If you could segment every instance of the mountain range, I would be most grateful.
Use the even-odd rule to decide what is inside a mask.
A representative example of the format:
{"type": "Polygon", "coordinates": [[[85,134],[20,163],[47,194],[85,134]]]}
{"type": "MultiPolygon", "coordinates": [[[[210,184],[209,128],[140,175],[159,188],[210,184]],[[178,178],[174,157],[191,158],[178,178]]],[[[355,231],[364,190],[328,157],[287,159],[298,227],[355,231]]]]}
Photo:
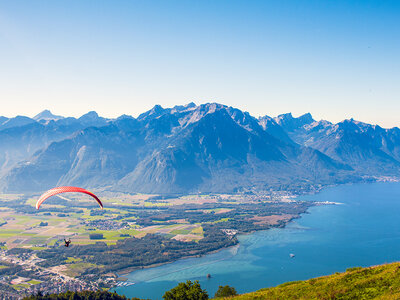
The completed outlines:
{"type": "Polygon", "coordinates": [[[289,113],[273,117],[266,116],[257,118],[238,109],[215,103],[199,105],[189,104],[166,109],[158,105],[136,118],[126,115],[111,119],[101,117],[95,112],[90,112],[79,118],[56,116],[47,110],[31,118],[20,116],[13,118],[0,117],[0,187],[3,192],[39,192],[58,185],[77,185],[82,187],[136,193],[157,193],[161,194],[210,192],[217,193],[245,192],[277,190],[306,191],[333,184],[374,180],[380,177],[400,177],[400,128],[387,129],[349,119],[336,124],[326,121],[315,121],[310,113],[296,118],[289,113]]]}

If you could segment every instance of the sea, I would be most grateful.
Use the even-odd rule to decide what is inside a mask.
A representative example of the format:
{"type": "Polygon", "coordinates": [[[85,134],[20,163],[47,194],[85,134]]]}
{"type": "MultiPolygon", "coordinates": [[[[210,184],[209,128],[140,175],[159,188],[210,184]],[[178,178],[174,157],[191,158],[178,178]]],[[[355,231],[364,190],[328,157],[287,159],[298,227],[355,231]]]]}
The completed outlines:
{"type": "Polygon", "coordinates": [[[157,267],[135,271],[123,277],[129,278],[124,286],[115,288],[116,293],[130,297],[138,297],[146,299],[162,299],[164,292],[187,280],[198,280],[212,297],[220,285],[231,285],[241,294],[267,287],[275,286],[288,281],[302,280],[344,271],[348,268],[358,266],[369,266],[396,261],[400,261],[400,183],[369,183],[344,185],[328,188],[316,194],[298,197],[298,200],[323,202],[327,201],[338,203],[334,205],[324,205],[312,207],[303,215],[283,228],[272,229],[238,236],[240,242],[237,246],[198,258],[183,259],[157,267]],[[212,276],[207,279],[207,273],[212,276]]]}

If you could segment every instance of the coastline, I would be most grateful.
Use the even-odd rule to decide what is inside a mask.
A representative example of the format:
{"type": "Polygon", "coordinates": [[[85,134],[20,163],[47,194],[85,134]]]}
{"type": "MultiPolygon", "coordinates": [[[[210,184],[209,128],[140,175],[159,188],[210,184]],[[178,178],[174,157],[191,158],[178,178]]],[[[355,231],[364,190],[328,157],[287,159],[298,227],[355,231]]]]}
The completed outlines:
{"type": "MultiPolygon", "coordinates": [[[[215,253],[219,252],[223,250],[232,248],[239,247],[240,243],[239,241],[234,245],[220,248],[200,255],[196,255],[184,256],[177,259],[166,262],[155,264],[139,267],[133,267],[125,268],[115,273],[118,278],[125,277],[121,275],[126,275],[139,270],[153,268],[173,263],[182,260],[192,258],[198,258],[215,253]]],[[[386,183],[395,182],[400,182],[400,178],[373,178],[375,180],[371,180],[372,178],[367,178],[369,179],[359,182],[352,182],[340,184],[335,184],[324,186],[316,190],[306,192],[299,194],[293,194],[288,197],[294,200],[299,197],[304,196],[311,195],[315,195],[320,193],[328,188],[332,188],[340,186],[362,184],[371,183],[388,182],[386,183]]],[[[309,214],[309,209],[314,206],[331,205],[343,205],[343,203],[334,201],[315,201],[306,211],[298,215],[291,218],[283,223],[276,226],[273,226],[267,229],[254,230],[247,232],[242,232],[236,235],[239,236],[244,236],[252,234],[256,232],[262,231],[266,231],[270,229],[277,228],[284,228],[290,223],[295,220],[302,218],[302,214],[309,214]]],[[[110,290],[116,287],[117,286],[112,286],[110,290]]],[[[304,199],[299,201],[305,201],[304,199]]]]}
{"type": "Polygon", "coordinates": [[[320,195],[304,198],[305,201],[321,202],[328,201],[340,201],[345,205],[321,205],[301,216],[301,220],[286,224],[286,229],[258,232],[253,236],[241,238],[239,252],[229,250],[217,255],[198,259],[183,261],[173,265],[135,273],[129,276],[128,281],[136,283],[129,288],[122,286],[115,289],[118,294],[153,299],[160,299],[163,292],[188,279],[199,280],[201,286],[212,294],[216,291],[217,284],[228,284],[235,287],[240,294],[245,293],[291,281],[303,280],[344,271],[348,268],[370,266],[399,260],[398,252],[400,241],[396,236],[397,230],[386,226],[398,221],[391,208],[399,208],[400,185],[380,182],[369,184],[355,184],[329,189],[320,195]],[[379,219],[371,223],[371,217],[378,212],[379,219]],[[354,209],[362,212],[349,219],[354,209]],[[213,276],[211,281],[205,277],[209,272],[213,276]],[[288,257],[290,253],[295,253],[295,258],[288,257]],[[388,246],[395,251],[388,251],[388,246]],[[249,278],[245,283],[242,278],[249,278]],[[348,244],[350,248],[342,246],[348,244]]]}
{"type": "MultiPolygon", "coordinates": [[[[126,275],[139,270],[148,269],[158,267],[164,265],[170,264],[182,260],[192,258],[199,258],[208,255],[220,252],[220,251],[236,247],[239,247],[240,243],[238,239],[236,244],[226,247],[222,247],[218,249],[207,252],[203,254],[197,255],[184,256],[177,259],[166,262],[154,264],[138,267],[130,267],[122,269],[114,274],[119,278],[125,277],[121,275],[126,275]]],[[[303,214],[309,214],[308,209],[314,206],[323,205],[327,204],[321,204],[315,203],[315,205],[310,206],[305,212],[291,218],[286,221],[282,224],[265,229],[248,231],[249,232],[243,232],[234,236],[245,236],[261,231],[266,231],[275,228],[284,228],[293,221],[301,218],[303,214]]],[[[114,286],[109,289],[115,288],[114,286]]]]}
{"type": "MultiPolygon", "coordinates": [[[[137,268],[138,267],[126,268],[121,271],[117,273],[119,274],[117,275],[126,275],[131,273],[135,271],[157,267],[164,265],[170,264],[181,260],[192,258],[199,258],[208,255],[220,252],[220,251],[232,248],[237,247],[239,246],[239,242],[234,245],[233,245],[226,247],[222,247],[218,249],[211,251],[201,255],[184,256],[176,260],[174,260],[162,263],[154,264],[137,268]]],[[[251,233],[246,233],[244,234],[239,234],[242,235],[249,234],[251,233]]],[[[122,276],[117,276],[120,277],[124,277],[122,276]]]]}
{"type": "MultiPolygon", "coordinates": [[[[193,258],[198,258],[213,254],[225,250],[233,248],[237,248],[241,245],[239,239],[236,244],[228,247],[222,247],[218,249],[211,251],[201,255],[184,256],[176,260],[169,261],[167,262],[150,265],[137,268],[138,267],[127,268],[123,269],[117,273],[116,272],[117,278],[116,280],[118,284],[120,282],[128,281],[128,278],[124,276],[137,271],[142,270],[159,267],[165,265],[171,264],[183,260],[193,258]],[[119,281],[118,278],[124,279],[119,281]]],[[[309,214],[308,209],[312,207],[322,205],[320,204],[316,204],[311,206],[303,213],[297,216],[292,218],[284,223],[267,229],[255,230],[250,231],[237,234],[237,236],[247,236],[255,233],[256,232],[267,231],[271,229],[278,228],[284,228],[293,221],[301,218],[303,214],[309,214]]],[[[112,291],[113,289],[121,287],[123,288],[125,286],[120,286],[116,284],[108,289],[108,291],[112,291]]],[[[130,282],[130,285],[134,285],[139,282],[130,282]]],[[[157,278],[155,277],[150,279],[157,278]]]]}

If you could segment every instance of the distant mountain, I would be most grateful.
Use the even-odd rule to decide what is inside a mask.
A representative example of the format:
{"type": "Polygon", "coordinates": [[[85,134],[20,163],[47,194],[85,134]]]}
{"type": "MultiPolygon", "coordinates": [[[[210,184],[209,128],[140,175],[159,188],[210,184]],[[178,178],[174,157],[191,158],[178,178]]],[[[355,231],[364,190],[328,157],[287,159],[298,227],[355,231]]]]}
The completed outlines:
{"type": "Polygon", "coordinates": [[[3,116],[0,116],[0,126],[5,122],[9,119],[3,116]]]}
{"type": "Polygon", "coordinates": [[[23,126],[28,124],[35,123],[35,120],[32,119],[28,117],[22,116],[16,116],[16,117],[8,119],[9,118],[2,119],[5,120],[1,123],[0,128],[0,130],[3,130],[8,128],[17,127],[23,126]]]}
{"type": "Polygon", "coordinates": [[[294,118],[291,113],[286,113],[288,114],[283,114],[273,119],[277,122],[275,123],[279,124],[285,131],[291,132],[308,124],[314,123],[314,119],[312,117],[310,113],[305,114],[297,118],[294,118]]]}
{"type": "Polygon", "coordinates": [[[259,123],[265,131],[279,140],[281,140],[287,143],[294,144],[294,141],[290,138],[288,134],[283,128],[283,127],[276,122],[275,119],[268,116],[264,116],[259,118],[259,123]]]}
{"type": "Polygon", "coordinates": [[[58,120],[65,118],[61,116],[53,115],[49,110],[45,110],[35,116],[33,119],[40,122],[41,121],[47,122],[51,120],[55,121],[58,120]]]}
{"type": "Polygon", "coordinates": [[[339,123],[335,124],[325,121],[312,121],[311,116],[306,118],[301,117],[288,122],[291,125],[281,124],[292,140],[302,145],[312,147],[341,162],[347,164],[364,175],[391,175],[398,176],[400,165],[400,131],[398,128],[388,129],[384,129],[376,125],[372,125],[352,120],[345,120],[339,123]]]}
{"type": "Polygon", "coordinates": [[[283,190],[303,191],[317,188],[324,185],[357,181],[376,176],[400,176],[400,129],[386,129],[350,120],[335,124],[324,121],[315,121],[309,113],[295,119],[290,113],[273,118],[267,116],[256,119],[245,111],[215,103],[210,103],[197,106],[191,103],[187,105],[168,108],[157,106],[135,118],[125,115],[113,120],[102,118],[95,111],[78,118],[62,118],[48,121],[44,124],[35,123],[0,131],[0,162],[3,166],[0,173],[0,184],[3,190],[9,192],[28,192],[41,191],[57,185],[77,185],[90,188],[98,188],[129,192],[159,193],[233,192],[238,191],[283,190]]]}
{"type": "Polygon", "coordinates": [[[120,181],[118,186],[127,191],[138,190],[144,192],[154,191],[158,193],[175,192],[200,192],[204,191],[219,192],[230,192],[238,190],[266,189],[272,187],[276,188],[282,186],[288,187],[294,180],[303,183],[307,181],[317,181],[321,184],[330,180],[331,173],[339,176],[341,171],[349,168],[342,164],[338,163],[321,153],[312,149],[286,143],[277,139],[265,132],[256,119],[245,113],[219,105],[212,104],[200,106],[194,110],[181,111],[173,118],[167,113],[154,120],[153,126],[157,128],[169,128],[163,133],[168,135],[174,132],[164,143],[162,147],[155,148],[152,153],[141,160],[137,167],[120,181]],[[177,127],[165,125],[165,119],[170,120],[169,125],[178,123],[177,127]],[[165,126],[154,126],[156,120],[165,126]],[[312,166],[312,173],[306,170],[312,166]],[[298,161],[298,157],[305,158],[298,161]]]}
{"type": "Polygon", "coordinates": [[[1,178],[5,176],[10,169],[14,167],[17,163],[27,160],[37,151],[45,148],[53,142],[62,140],[83,129],[93,126],[106,125],[107,123],[106,119],[91,114],[90,117],[83,116],[79,119],[71,118],[65,118],[53,115],[47,109],[32,119],[27,117],[20,116],[10,119],[3,117],[0,120],[0,186],[2,182],[1,178]]]}
{"type": "Polygon", "coordinates": [[[95,111],[91,111],[84,115],[83,115],[78,119],[79,123],[80,123],[87,126],[96,126],[98,127],[107,125],[108,120],[102,117],[99,117],[97,113],[95,111]]]}
{"type": "Polygon", "coordinates": [[[6,189],[12,191],[37,191],[49,188],[58,185],[71,185],[103,187],[108,187],[131,169],[138,162],[133,150],[135,146],[135,138],[126,136],[114,126],[109,126],[105,128],[90,127],[76,133],[72,136],[59,142],[54,142],[42,150],[37,152],[31,159],[20,164],[7,173],[6,180],[7,184],[6,189]]]}

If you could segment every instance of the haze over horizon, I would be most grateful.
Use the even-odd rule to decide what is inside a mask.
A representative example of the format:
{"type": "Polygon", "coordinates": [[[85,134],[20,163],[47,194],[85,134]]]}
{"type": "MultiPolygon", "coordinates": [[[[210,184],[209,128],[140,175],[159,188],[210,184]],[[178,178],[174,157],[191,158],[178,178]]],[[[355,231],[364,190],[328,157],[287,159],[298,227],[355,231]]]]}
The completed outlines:
{"type": "Polygon", "coordinates": [[[250,3],[243,1],[218,2],[212,1],[191,2],[167,1],[122,1],[117,5],[110,1],[31,2],[27,1],[0,2],[0,78],[2,85],[0,92],[1,115],[9,117],[20,115],[33,116],[46,108],[57,114],[77,117],[93,109],[105,117],[113,118],[125,114],[136,116],[157,104],[167,107],[185,104],[192,101],[198,104],[216,102],[239,108],[256,116],[268,115],[273,116],[288,112],[296,116],[311,112],[316,120],[323,119],[336,122],[351,118],[389,128],[400,125],[397,113],[400,109],[400,58],[400,3],[395,1],[284,1],[274,2],[254,1],[250,3]]]}

